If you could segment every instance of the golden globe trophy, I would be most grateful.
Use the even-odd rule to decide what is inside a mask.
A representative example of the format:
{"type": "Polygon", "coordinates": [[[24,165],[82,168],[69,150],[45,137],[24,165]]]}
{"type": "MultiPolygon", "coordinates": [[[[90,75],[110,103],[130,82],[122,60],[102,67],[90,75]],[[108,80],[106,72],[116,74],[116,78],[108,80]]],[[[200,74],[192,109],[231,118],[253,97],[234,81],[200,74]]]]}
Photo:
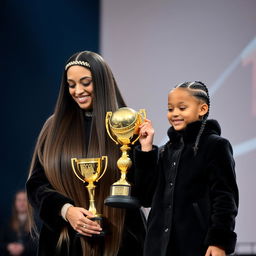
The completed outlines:
{"type": "Polygon", "coordinates": [[[142,109],[137,112],[132,109],[127,107],[123,107],[114,112],[107,112],[105,122],[106,120],[106,129],[111,139],[117,144],[121,144],[121,148],[122,153],[121,157],[117,160],[117,165],[121,172],[121,178],[111,186],[110,192],[110,196],[105,199],[104,203],[109,206],[123,208],[135,208],[140,206],[139,202],[137,198],[131,196],[131,185],[126,178],[127,170],[131,167],[132,163],[131,159],[129,157],[128,152],[130,149],[129,145],[135,143],[139,138],[139,127],[142,123],[146,117],[146,113],[144,109],[142,109]]]}
{"type": "Polygon", "coordinates": [[[103,236],[105,235],[105,231],[103,230],[104,222],[103,224],[104,219],[102,215],[97,212],[95,205],[95,198],[94,200],[95,192],[95,187],[94,182],[96,182],[100,179],[101,179],[105,172],[107,168],[108,163],[108,159],[107,156],[103,156],[100,158],[73,158],[71,159],[71,163],[73,171],[77,178],[83,182],[84,183],[88,183],[86,187],[88,192],[89,198],[89,208],[88,210],[96,216],[90,219],[97,222],[102,228],[101,234],[97,235],[92,235],[95,236],[103,236]],[[102,167],[102,161],[105,161],[105,165],[103,169],[102,167]]]}

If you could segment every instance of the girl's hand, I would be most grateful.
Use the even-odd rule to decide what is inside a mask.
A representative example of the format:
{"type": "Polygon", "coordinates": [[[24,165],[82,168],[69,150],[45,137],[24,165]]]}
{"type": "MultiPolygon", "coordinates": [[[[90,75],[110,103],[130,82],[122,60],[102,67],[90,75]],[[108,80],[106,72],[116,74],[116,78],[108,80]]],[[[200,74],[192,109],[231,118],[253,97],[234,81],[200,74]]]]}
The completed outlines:
{"type": "Polygon", "coordinates": [[[69,207],[66,213],[66,218],[69,222],[73,229],[85,236],[91,236],[94,234],[99,234],[102,229],[99,224],[94,221],[93,221],[89,219],[95,217],[92,213],[85,209],[84,208],[71,206],[72,207],[69,207]]]}
{"type": "Polygon", "coordinates": [[[139,140],[141,145],[141,150],[144,151],[148,151],[152,150],[153,141],[154,133],[154,129],[153,129],[151,121],[147,119],[146,118],[142,124],[141,124],[139,128],[140,128],[139,132],[140,136],[139,140]]]}
{"type": "Polygon", "coordinates": [[[226,254],[224,250],[219,247],[215,246],[209,246],[205,255],[206,256],[226,256],[226,254]]]}

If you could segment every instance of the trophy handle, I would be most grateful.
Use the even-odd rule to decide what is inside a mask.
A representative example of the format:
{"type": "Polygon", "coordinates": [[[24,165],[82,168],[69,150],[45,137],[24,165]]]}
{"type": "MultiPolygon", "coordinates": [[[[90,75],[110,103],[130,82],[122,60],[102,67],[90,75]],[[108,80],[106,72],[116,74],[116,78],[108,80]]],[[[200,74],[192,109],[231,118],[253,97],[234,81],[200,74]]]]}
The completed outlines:
{"type": "Polygon", "coordinates": [[[140,109],[138,112],[141,116],[143,120],[141,120],[143,123],[144,119],[146,119],[146,110],[144,109],[140,109]]]}
{"type": "Polygon", "coordinates": [[[109,136],[117,145],[119,144],[112,136],[109,130],[109,120],[112,115],[112,112],[107,112],[106,114],[105,123],[106,129],[109,136]]]}
{"type": "MultiPolygon", "coordinates": [[[[140,109],[138,112],[140,125],[141,124],[145,121],[143,120],[146,119],[146,110],[145,109],[140,109]]],[[[140,135],[132,142],[131,143],[132,145],[139,139],[141,135],[140,135]]]]}
{"type": "Polygon", "coordinates": [[[84,183],[86,182],[77,174],[76,169],[74,163],[75,162],[77,162],[77,158],[71,158],[71,165],[74,173],[78,179],[79,179],[84,183]]]}
{"type": "Polygon", "coordinates": [[[105,173],[108,165],[108,157],[106,156],[102,156],[102,160],[106,159],[105,160],[105,166],[104,170],[100,176],[96,179],[96,183],[105,173]]]}

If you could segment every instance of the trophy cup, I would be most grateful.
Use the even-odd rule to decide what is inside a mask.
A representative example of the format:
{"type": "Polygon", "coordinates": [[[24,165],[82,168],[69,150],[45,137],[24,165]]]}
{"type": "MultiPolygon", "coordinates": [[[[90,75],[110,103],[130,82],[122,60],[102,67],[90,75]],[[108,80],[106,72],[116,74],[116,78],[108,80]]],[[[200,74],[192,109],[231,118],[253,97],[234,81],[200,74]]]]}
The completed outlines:
{"type": "Polygon", "coordinates": [[[122,153],[121,157],[117,160],[117,165],[121,172],[121,178],[116,182],[111,185],[110,196],[105,199],[104,203],[109,206],[121,208],[136,208],[140,206],[139,202],[137,198],[131,196],[131,187],[130,183],[126,179],[127,170],[131,167],[132,163],[131,159],[129,157],[128,152],[130,149],[129,145],[135,143],[139,138],[138,131],[139,127],[146,117],[146,113],[144,109],[142,109],[137,112],[132,109],[127,107],[123,107],[114,112],[107,112],[105,121],[106,123],[106,128],[107,132],[110,137],[116,144],[120,144],[122,145],[120,149],[122,153]]]}
{"type": "MultiPolygon", "coordinates": [[[[86,187],[88,192],[89,198],[89,209],[87,209],[95,215],[95,217],[89,219],[97,222],[102,228],[103,226],[103,221],[104,219],[102,215],[98,213],[95,206],[95,202],[94,198],[95,194],[95,187],[94,182],[97,182],[104,174],[107,168],[108,163],[108,159],[107,156],[103,156],[100,158],[73,158],[71,159],[71,163],[73,171],[77,178],[81,180],[83,183],[87,182],[88,184],[86,187]],[[102,166],[102,163],[103,159],[105,162],[105,166],[103,170],[102,166]]],[[[105,235],[105,231],[103,229],[99,235],[93,235],[96,236],[103,236],[105,235]]]]}

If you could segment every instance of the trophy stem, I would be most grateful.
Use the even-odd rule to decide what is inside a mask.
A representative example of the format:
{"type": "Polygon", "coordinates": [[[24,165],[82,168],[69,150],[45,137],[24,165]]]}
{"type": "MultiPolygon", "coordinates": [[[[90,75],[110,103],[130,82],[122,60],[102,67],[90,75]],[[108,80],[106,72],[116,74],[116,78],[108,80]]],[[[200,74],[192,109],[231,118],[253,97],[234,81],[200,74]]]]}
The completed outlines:
{"type": "Polygon", "coordinates": [[[130,150],[130,147],[126,145],[123,145],[120,149],[122,150],[122,154],[120,158],[118,159],[117,164],[117,165],[121,172],[121,176],[119,180],[115,183],[113,184],[117,184],[130,185],[128,181],[126,179],[127,170],[131,167],[132,163],[131,159],[130,159],[128,154],[128,150],[130,150]]]}
{"type": "Polygon", "coordinates": [[[89,182],[89,183],[86,187],[88,191],[89,197],[89,209],[87,209],[95,215],[97,215],[97,211],[96,210],[94,197],[95,195],[95,185],[91,182],[89,182]]]}

